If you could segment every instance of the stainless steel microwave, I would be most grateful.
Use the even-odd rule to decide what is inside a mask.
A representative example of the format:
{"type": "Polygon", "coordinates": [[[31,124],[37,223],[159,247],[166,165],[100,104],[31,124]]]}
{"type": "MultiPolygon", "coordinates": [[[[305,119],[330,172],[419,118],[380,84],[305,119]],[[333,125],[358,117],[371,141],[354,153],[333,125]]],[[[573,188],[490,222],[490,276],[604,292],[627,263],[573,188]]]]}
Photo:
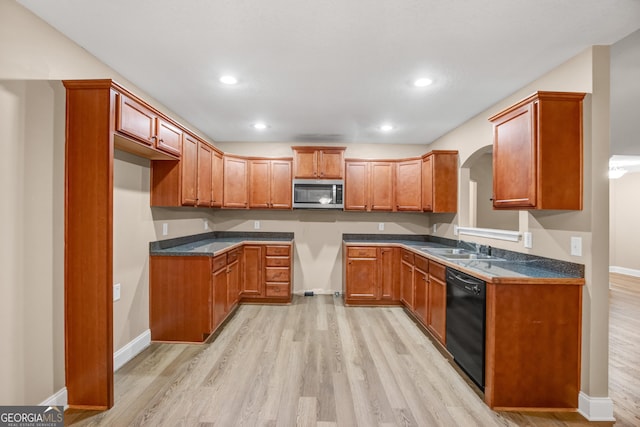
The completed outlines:
{"type": "Polygon", "coordinates": [[[303,179],[293,179],[293,208],[318,209],[344,209],[343,195],[344,180],[325,180],[303,179]]]}

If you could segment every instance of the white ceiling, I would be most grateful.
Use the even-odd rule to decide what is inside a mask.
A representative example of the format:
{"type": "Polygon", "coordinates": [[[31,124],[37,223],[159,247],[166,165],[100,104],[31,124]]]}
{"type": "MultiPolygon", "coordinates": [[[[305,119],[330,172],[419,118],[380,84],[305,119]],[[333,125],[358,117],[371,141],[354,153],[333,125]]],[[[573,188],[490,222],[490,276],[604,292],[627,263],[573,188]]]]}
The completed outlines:
{"type": "Polygon", "coordinates": [[[185,1],[165,0],[17,0],[19,2],[217,141],[247,141],[428,143],[591,45],[612,44],[640,27],[640,0],[189,0],[185,1]],[[225,86],[217,80],[223,74],[235,74],[241,82],[233,87],[225,86]],[[426,75],[435,82],[427,88],[413,88],[410,81],[426,75]],[[257,121],[265,121],[270,127],[260,132],[250,126],[257,121]],[[378,127],[387,121],[396,128],[385,134],[378,127]]]}

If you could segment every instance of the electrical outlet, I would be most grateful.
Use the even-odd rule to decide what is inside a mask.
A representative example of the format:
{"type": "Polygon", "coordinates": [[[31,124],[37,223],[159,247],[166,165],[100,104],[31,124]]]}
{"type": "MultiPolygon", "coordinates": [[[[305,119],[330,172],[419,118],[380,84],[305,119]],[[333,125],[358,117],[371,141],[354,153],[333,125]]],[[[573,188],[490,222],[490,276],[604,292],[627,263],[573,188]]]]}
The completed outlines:
{"type": "Polygon", "coordinates": [[[530,232],[524,232],[524,239],[523,237],[524,243],[524,247],[527,248],[532,248],[532,233],[530,232]]]}
{"type": "Polygon", "coordinates": [[[574,256],[582,256],[582,238],[580,237],[571,237],[571,255],[574,256]]]}
{"type": "Polygon", "coordinates": [[[258,230],[259,228],[260,230],[260,221],[254,221],[254,229],[258,230]]]}
{"type": "Polygon", "coordinates": [[[456,225],[454,225],[454,234],[456,237],[459,233],[458,230],[458,226],[456,225]]]}
{"type": "Polygon", "coordinates": [[[384,231],[385,227],[385,224],[383,223],[379,223],[378,226],[378,230],[380,231],[384,231]]]}
{"type": "Polygon", "coordinates": [[[121,296],[121,284],[119,283],[113,285],[113,300],[114,302],[120,300],[121,296]]]}
{"type": "Polygon", "coordinates": [[[433,230],[434,235],[437,231],[437,224],[433,224],[432,228],[433,230]]]}
{"type": "Polygon", "coordinates": [[[163,223],[162,226],[162,234],[163,236],[167,236],[168,234],[168,223],[163,223]]]}
{"type": "Polygon", "coordinates": [[[209,230],[209,225],[208,220],[205,219],[204,222],[204,230],[209,230]]]}

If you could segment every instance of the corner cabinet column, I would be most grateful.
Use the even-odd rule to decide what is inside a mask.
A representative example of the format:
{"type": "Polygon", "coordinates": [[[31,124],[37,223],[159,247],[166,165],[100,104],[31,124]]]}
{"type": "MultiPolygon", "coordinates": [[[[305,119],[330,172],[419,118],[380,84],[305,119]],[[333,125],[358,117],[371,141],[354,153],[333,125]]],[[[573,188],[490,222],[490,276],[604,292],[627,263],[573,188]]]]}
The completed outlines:
{"type": "Polygon", "coordinates": [[[65,363],[69,407],[92,409],[108,409],[114,405],[113,372],[112,281],[113,227],[112,220],[113,198],[113,173],[115,102],[116,94],[111,88],[111,80],[64,82],[66,89],[65,216],[65,363]]]}

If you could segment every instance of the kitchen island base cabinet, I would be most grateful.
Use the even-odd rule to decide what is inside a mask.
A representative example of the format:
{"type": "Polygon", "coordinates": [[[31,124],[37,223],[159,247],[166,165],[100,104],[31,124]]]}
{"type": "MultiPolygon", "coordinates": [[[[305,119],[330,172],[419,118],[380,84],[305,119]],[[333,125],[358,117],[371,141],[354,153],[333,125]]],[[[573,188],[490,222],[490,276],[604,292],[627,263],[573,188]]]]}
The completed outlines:
{"type": "Polygon", "coordinates": [[[485,389],[485,402],[492,408],[498,410],[521,410],[525,408],[556,410],[575,410],[578,406],[578,396],[580,391],[581,313],[582,286],[565,284],[503,284],[487,283],[487,291],[485,389]]]}

